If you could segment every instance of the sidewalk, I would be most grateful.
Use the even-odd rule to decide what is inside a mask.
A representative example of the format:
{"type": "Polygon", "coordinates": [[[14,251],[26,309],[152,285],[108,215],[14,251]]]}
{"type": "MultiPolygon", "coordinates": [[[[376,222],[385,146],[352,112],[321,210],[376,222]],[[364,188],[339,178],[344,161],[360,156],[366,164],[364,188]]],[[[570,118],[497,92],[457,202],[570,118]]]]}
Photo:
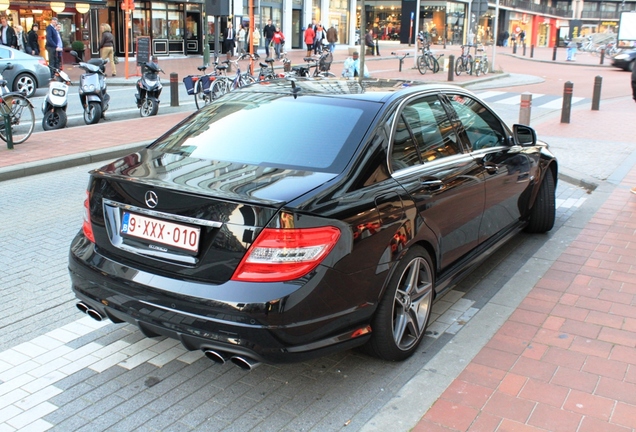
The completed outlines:
{"type": "MultiPolygon", "coordinates": [[[[636,107],[632,99],[626,97],[602,102],[601,111],[591,111],[587,108],[573,110],[571,124],[563,124],[554,116],[533,125],[539,135],[556,141],[554,148],[563,171],[574,181],[588,179],[600,183],[587,210],[560,231],[557,246],[548,242],[490,304],[464,327],[450,343],[414,377],[387,406],[365,426],[364,430],[460,431],[523,431],[634,432],[636,428],[636,196],[629,193],[629,187],[636,185],[636,151],[632,136],[625,136],[625,125],[631,125],[636,107]],[[625,154],[605,182],[602,175],[595,176],[594,166],[603,165],[605,153],[622,148],[625,154]]],[[[190,113],[180,112],[143,119],[139,118],[34,134],[28,141],[11,151],[0,147],[0,181],[51,170],[116,157],[149,142],[190,113]]],[[[390,52],[407,51],[409,46],[380,42],[381,57],[367,58],[374,77],[447,82],[447,73],[421,75],[405,62],[402,72],[397,72],[398,60],[390,52]]],[[[194,72],[203,59],[199,57],[158,60],[166,73],[177,72],[180,78],[194,72]]],[[[557,52],[561,64],[595,66],[600,59],[586,54],[577,56],[576,63],[565,62],[565,49],[557,52]]],[[[536,48],[532,62],[551,62],[552,50],[536,48]]],[[[348,54],[347,49],[338,49],[332,70],[337,71],[348,54]]],[[[108,79],[111,85],[134,83],[138,77],[124,78],[108,79]]],[[[293,50],[289,56],[294,64],[300,64],[305,51],[293,50]]],[[[499,48],[496,55],[511,56],[511,48],[499,48]]],[[[456,85],[471,81],[475,77],[456,77],[456,85]]],[[[449,46],[443,53],[457,55],[460,48],[449,46]]],[[[123,75],[123,66],[120,62],[117,75],[123,75]]]]}

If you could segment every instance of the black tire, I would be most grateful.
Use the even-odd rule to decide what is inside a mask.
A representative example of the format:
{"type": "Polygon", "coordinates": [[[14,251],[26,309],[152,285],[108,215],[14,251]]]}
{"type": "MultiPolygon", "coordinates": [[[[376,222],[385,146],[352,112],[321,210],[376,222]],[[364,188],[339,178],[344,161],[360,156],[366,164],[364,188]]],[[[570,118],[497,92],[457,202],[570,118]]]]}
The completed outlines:
{"type": "Polygon", "coordinates": [[[455,67],[455,74],[458,76],[460,76],[462,72],[465,72],[464,58],[460,57],[456,60],[455,67]]]}
{"type": "Polygon", "coordinates": [[[632,72],[635,66],[636,62],[636,60],[634,60],[630,62],[627,67],[627,71],[632,72]]]}
{"type": "Polygon", "coordinates": [[[468,75],[472,75],[473,71],[473,66],[474,62],[473,61],[472,56],[468,56],[468,57],[465,63],[465,70],[468,75]]]}
{"type": "Polygon", "coordinates": [[[379,304],[372,323],[373,332],[364,349],[367,353],[385,360],[394,361],[401,361],[406,359],[414,353],[424,336],[432,307],[434,295],[434,278],[432,261],[427,251],[419,246],[413,246],[401,259],[390,279],[385,293],[379,304]]]}
{"type": "Polygon", "coordinates": [[[37,89],[37,83],[34,77],[27,73],[21,73],[14,79],[13,83],[13,87],[14,91],[19,92],[26,96],[28,99],[34,96],[37,89]]]}
{"type": "Polygon", "coordinates": [[[98,123],[101,118],[102,114],[101,104],[98,102],[89,102],[88,105],[84,111],[83,117],[86,124],[89,125],[98,123]]]}
{"type": "Polygon", "coordinates": [[[156,115],[158,111],[159,106],[159,102],[156,98],[152,97],[147,97],[142,100],[140,109],[140,113],[141,117],[147,117],[156,115]]]}
{"type": "Polygon", "coordinates": [[[530,213],[529,223],[525,230],[530,233],[545,233],[553,228],[555,220],[555,182],[551,171],[548,170],[541,185],[536,199],[530,213]]]}
{"type": "Polygon", "coordinates": [[[422,55],[418,57],[417,61],[417,65],[418,69],[421,74],[426,74],[427,70],[425,56],[422,55]]]}
{"type": "Polygon", "coordinates": [[[56,109],[47,111],[42,120],[42,127],[45,131],[61,129],[65,127],[67,123],[67,116],[65,111],[61,109],[56,109]]]}
{"type": "Polygon", "coordinates": [[[485,76],[489,71],[489,63],[487,59],[483,59],[485,60],[482,60],[482,71],[485,76]]]}

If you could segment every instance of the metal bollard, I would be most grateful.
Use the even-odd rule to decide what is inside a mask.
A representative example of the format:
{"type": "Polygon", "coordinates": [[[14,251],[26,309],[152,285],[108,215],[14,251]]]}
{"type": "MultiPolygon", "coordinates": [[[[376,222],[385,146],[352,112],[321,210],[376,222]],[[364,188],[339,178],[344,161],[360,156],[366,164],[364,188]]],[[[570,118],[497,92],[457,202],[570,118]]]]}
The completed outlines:
{"type": "Polygon", "coordinates": [[[534,56],[534,50],[535,46],[533,45],[531,45],[530,56],[530,58],[533,58],[534,56]]]}
{"type": "Polygon", "coordinates": [[[557,55],[557,46],[556,43],[553,49],[553,53],[552,60],[555,61],[556,61],[557,55]]]}
{"type": "Polygon", "coordinates": [[[599,110],[600,106],[601,91],[602,83],[602,76],[596,76],[594,82],[593,97],[592,102],[592,106],[591,110],[599,110]]]}
{"type": "Polygon", "coordinates": [[[600,57],[600,65],[603,65],[604,63],[605,51],[604,47],[602,50],[601,48],[600,57]]]}
{"type": "Polygon", "coordinates": [[[375,41],[375,52],[377,56],[380,56],[379,45],[377,38],[375,41]]]}
{"type": "Polygon", "coordinates": [[[14,149],[12,136],[11,119],[10,115],[8,114],[3,114],[6,139],[7,147],[10,150],[14,149]]]}
{"type": "Polygon", "coordinates": [[[525,125],[530,125],[531,117],[532,93],[525,92],[521,94],[520,106],[519,119],[519,123],[525,125]]]}
{"type": "Polygon", "coordinates": [[[449,58],[448,81],[453,81],[454,79],[454,64],[455,56],[453,55],[449,55],[449,58]]]}
{"type": "Polygon", "coordinates": [[[523,46],[523,56],[526,56],[526,45],[524,41],[523,46]]]}
{"type": "Polygon", "coordinates": [[[178,74],[174,72],[170,72],[170,107],[179,107],[179,99],[178,78],[178,74]]]}
{"type": "Polygon", "coordinates": [[[511,53],[516,54],[517,50],[517,45],[516,41],[514,42],[513,43],[513,52],[511,53]]]}
{"type": "Polygon", "coordinates": [[[570,123],[571,103],[573,91],[573,83],[569,81],[564,84],[563,102],[562,107],[561,123],[570,123]]]}

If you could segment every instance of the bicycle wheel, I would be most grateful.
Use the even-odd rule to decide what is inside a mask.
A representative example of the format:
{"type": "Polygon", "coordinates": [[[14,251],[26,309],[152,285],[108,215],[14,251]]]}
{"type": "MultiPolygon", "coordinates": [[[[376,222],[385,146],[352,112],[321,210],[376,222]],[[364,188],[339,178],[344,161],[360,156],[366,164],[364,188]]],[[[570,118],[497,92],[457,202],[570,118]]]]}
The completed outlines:
{"type": "Polygon", "coordinates": [[[425,59],[423,55],[417,57],[417,65],[418,69],[421,74],[426,74],[427,68],[425,59]]]}
{"type": "Polygon", "coordinates": [[[481,64],[479,60],[475,60],[475,62],[473,63],[475,75],[478,76],[480,75],[481,71],[481,64]]]}
{"type": "MultiPolygon", "coordinates": [[[[8,94],[4,96],[4,102],[0,103],[0,114],[9,114],[10,118],[12,138],[13,144],[20,144],[27,140],[31,135],[34,129],[35,123],[35,117],[33,108],[29,100],[24,96],[20,94],[8,94]]],[[[0,138],[6,142],[6,130],[3,124],[0,124],[0,138]]]]}
{"type": "Polygon", "coordinates": [[[465,70],[468,75],[472,75],[473,69],[473,60],[472,56],[469,55],[466,60],[465,65],[465,70]]]}
{"type": "Polygon", "coordinates": [[[229,91],[232,83],[230,80],[224,78],[217,78],[211,88],[210,94],[212,101],[217,99],[229,91]]]}
{"type": "Polygon", "coordinates": [[[489,71],[489,64],[487,59],[483,59],[482,62],[482,66],[481,64],[483,74],[486,75],[489,71]]]}
{"type": "Polygon", "coordinates": [[[460,76],[462,72],[465,72],[465,68],[464,59],[463,57],[459,57],[456,62],[455,65],[455,74],[458,76],[460,76]]]}

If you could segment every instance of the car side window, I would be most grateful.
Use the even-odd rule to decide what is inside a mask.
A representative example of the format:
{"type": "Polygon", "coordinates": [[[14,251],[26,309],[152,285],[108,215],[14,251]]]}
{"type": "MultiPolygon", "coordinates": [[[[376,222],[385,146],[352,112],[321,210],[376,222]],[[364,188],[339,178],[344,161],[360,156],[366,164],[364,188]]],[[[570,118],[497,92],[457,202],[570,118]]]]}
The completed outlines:
{"type": "Polygon", "coordinates": [[[10,51],[8,49],[4,49],[0,48],[0,59],[10,59],[11,57],[10,51]]]}
{"type": "Polygon", "coordinates": [[[449,95],[450,101],[469,139],[472,150],[479,150],[485,148],[497,147],[505,144],[505,139],[506,135],[505,130],[498,118],[486,107],[474,99],[470,97],[462,95],[449,95]]]}
{"type": "Polygon", "coordinates": [[[420,163],[424,163],[462,152],[454,130],[451,125],[450,121],[439,100],[436,96],[430,96],[412,102],[405,106],[398,120],[391,154],[392,166],[394,170],[400,169],[420,163]]]}

